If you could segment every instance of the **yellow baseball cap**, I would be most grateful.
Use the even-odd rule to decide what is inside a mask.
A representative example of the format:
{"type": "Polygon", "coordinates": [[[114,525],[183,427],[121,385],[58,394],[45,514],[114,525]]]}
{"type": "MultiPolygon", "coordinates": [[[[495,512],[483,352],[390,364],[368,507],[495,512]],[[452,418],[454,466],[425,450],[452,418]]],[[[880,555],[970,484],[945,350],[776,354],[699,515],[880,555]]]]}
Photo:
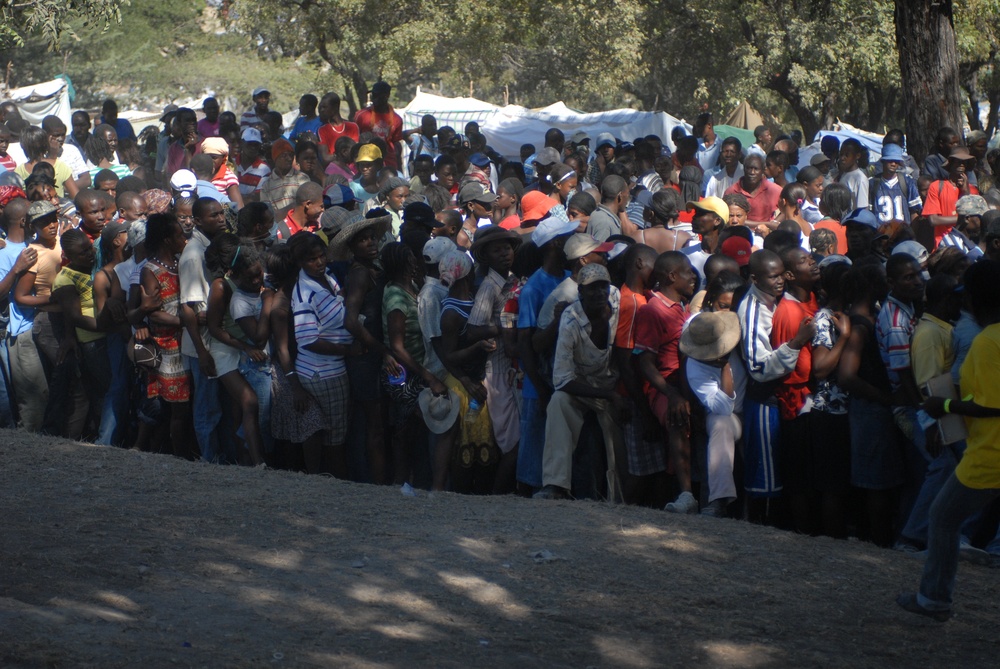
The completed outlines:
{"type": "Polygon", "coordinates": [[[374,162],[382,159],[383,157],[379,148],[374,144],[364,144],[359,150],[355,163],[368,162],[374,162]]]}
{"type": "Polygon", "coordinates": [[[728,223],[729,219],[729,207],[722,199],[714,196],[710,196],[704,198],[699,201],[690,201],[686,203],[686,210],[695,209],[699,213],[709,212],[713,213],[720,217],[724,223],[728,223]]]}

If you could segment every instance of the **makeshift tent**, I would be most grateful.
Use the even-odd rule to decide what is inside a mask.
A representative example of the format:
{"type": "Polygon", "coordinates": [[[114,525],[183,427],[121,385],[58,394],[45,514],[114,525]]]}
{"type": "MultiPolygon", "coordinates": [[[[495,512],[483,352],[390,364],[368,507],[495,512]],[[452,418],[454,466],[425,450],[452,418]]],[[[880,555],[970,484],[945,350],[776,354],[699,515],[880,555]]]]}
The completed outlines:
{"type": "Polygon", "coordinates": [[[715,125],[713,128],[717,135],[722,138],[735,137],[740,140],[742,147],[745,149],[754,143],[755,139],[753,132],[745,129],[726,125],[715,125]]]}
{"type": "Polygon", "coordinates": [[[545,132],[551,128],[559,128],[568,137],[581,130],[588,134],[593,148],[599,133],[608,132],[619,139],[629,141],[651,134],[657,135],[673,150],[670,134],[674,127],[682,125],[691,130],[684,122],[663,112],[645,112],[629,109],[622,109],[593,113],[583,113],[570,109],[561,101],[540,109],[530,109],[516,105],[502,107],[472,98],[450,98],[418,91],[412,101],[399,112],[403,118],[405,128],[419,128],[422,115],[434,114],[439,126],[448,125],[463,133],[465,124],[471,121],[477,122],[494,150],[512,160],[519,160],[520,146],[529,143],[542,148],[545,132]]]}
{"type": "MultiPolygon", "coordinates": [[[[764,125],[765,121],[762,115],[753,108],[748,102],[744,100],[731,112],[722,125],[751,130],[760,125],[764,125]]],[[[751,142],[753,141],[751,136],[751,142]]]]}
{"type": "Polygon", "coordinates": [[[11,100],[16,104],[24,120],[33,125],[40,125],[42,120],[45,116],[52,115],[58,116],[69,128],[71,124],[71,109],[68,83],[65,79],[59,78],[50,81],[19,88],[7,90],[2,98],[11,100]]]}

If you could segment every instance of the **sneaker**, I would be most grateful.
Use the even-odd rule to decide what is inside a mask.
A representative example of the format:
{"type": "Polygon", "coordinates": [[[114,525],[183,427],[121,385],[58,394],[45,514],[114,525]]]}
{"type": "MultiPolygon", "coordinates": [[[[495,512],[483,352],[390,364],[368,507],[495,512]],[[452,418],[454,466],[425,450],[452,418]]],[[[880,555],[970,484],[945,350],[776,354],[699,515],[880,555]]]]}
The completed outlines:
{"type": "Polygon", "coordinates": [[[700,514],[707,516],[719,518],[723,518],[727,517],[728,507],[732,500],[727,498],[721,498],[712,501],[703,508],[701,509],[700,514]]]}
{"type": "Polygon", "coordinates": [[[570,497],[569,492],[559,486],[551,485],[547,485],[532,495],[532,499],[543,499],[554,500],[569,499],[570,497]]]}
{"type": "Polygon", "coordinates": [[[928,617],[940,622],[946,622],[951,616],[951,609],[937,610],[926,608],[919,603],[916,593],[901,593],[896,600],[897,604],[905,610],[914,613],[928,617]]]}
{"type": "Polygon", "coordinates": [[[895,543],[892,550],[900,552],[909,557],[922,559],[926,557],[927,553],[927,550],[908,542],[904,540],[900,540],[895,543]]]}
{"type": "Polygon", "coordinates": [[[691,492],[686,491],[681,493],[675,501],[667,504],[664,508],[666,511],[674,513],[692,514],[698,512],[698,503],[691,492]]]}
{"type": "Polygon", "coordinates": [[[959,556],[960,559],[980,566],[991,566],[994,557],[984,550],[977,548],[970,544],[963,541],[960,545],[959,556]]]}

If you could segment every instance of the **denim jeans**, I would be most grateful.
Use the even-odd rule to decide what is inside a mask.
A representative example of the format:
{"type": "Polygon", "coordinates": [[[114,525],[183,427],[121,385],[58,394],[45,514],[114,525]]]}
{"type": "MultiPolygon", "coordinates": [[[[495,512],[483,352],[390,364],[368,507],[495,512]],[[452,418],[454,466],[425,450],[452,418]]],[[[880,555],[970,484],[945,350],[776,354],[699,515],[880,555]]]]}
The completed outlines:
{"type": "Polygon", "coordinates": [[[3,375],[0,379],[0,428],[17,428],[12,399],[14,398],[13,394],[11,380],[11,372],[6,335],[0,341],[0,375],[3,375]]]}
{"type": "Polygon", "coordinates": [[[106,336],[107,354],[111,378],[101,417],[101,427],[97,443],[119,446],[123,446],[128,426],[130,380],[133,370],[126,356],[127,341],[121,334],[113,332],[106,336]]]}
{"type": "MultiPolygon", "coordinates": [[[[965,447],[965,441],[953,444],[942,446],[942,452],[929,464],[926,477],[901,534],[904,539],[916,545],[926,545],[929,522],[930,507],[945,483],[954,471],[965,447]]],[[[962,537],[965,541],[972,531],[968,522],[963,525],[962,537]]]]}
{"type": "Polygon", "coordinates": [[[109,422],[113,424],[114,419],[108,391],[111,385],[112,373],[108,355],[107,341],[105,337],[94,341],[79,344],[81,356],[80,362],[81,380],[89,401],[89,415],[100,421],[96,443],[100,445],[111,445],[110,433],[105,437],[105,425],[109,422]]]}
{"type": "Polygon", "coordinates": [[[928,536],[928,552],[917,598],[921,606],[933,610],[948,610],[951,606],[956,577],[959,554],[961,526],[968,517],[1000,495],[1000,489],[974,489],[964,486],[953,473],[947,480],[931,506],[928,536]]]}
{"type": "Polygon", "coordinates": [[[7,336],[6,347],[9,355],[11,375],[18,412],[19,426],[30,432],[36,432],[41,429],[45,410],[48,400],[48,382],[39,352],[33,339],[31,329],[17,336],[7,336]]]}
{"type": "Polygon", "coordinates": [[[534,488],[541,488],[543,476],[543,455],[544,451],[546,415],[544,409],[540,407],[538,399],[524,398],[522,403],[521,420],[521,442],[518,454],[516,470],[516,477],[518,481],[534,488]]]}
{"type": "Polygon", "coordinates": [[[272,364],[270,360],[262,362],[254,362],[246,355],[242,353],[239,366],[240,373],[256,395],[258,406],[258,420],[264,452],[270,454],[274,452],[274,443],[270,430],[271,402],[271,382],[272,364]]]}
{"type": "Polygon", "coordinates": [[[217,378],[210,378],[202,372],[197,358],[185,356],[184,360],[191,373],[193,385],[193,422],[196,439],[203,459],[208,462],[219,462],[224,459],[220,444],[218,428],[222,417],[222,406],[220,400],[220,392],[221,384],[217,378]]]}

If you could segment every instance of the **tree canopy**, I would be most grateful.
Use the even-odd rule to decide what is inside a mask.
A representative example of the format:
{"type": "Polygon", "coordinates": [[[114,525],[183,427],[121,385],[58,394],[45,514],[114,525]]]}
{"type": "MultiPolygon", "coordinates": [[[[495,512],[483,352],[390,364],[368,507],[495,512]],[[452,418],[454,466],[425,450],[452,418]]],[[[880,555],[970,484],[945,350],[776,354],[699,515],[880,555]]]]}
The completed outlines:
{"type": "MultiPolygon", "coordinates": [[[[264,81],[276,92],[276,108],[292,108],[301,92],[339,91],[352,111],[365,103],[370,85],[382,77],[394,85],[396,100],[407,100],[417,86],[447,95],[472,95],[494,102],[539,106],[560,99],[575,108],[592,110],[623,106],[665,110],[688,119],[707,108],[722,114],[744,99],[788,127],[801,127],[807,137],[840,119],[873,131],[903,125],[906,114],[892,0],[620,0],[612,5],[594,0],[510,0],[504,4],[486,0],[212,0],[95,0],[22,3],[0,0],[5,19],[6,58],[15,64],[15,79],[39,78],[66,71],[85,95],[112,94],[129,102],[161,103],[207,90],[248,103],[248,90],[264,81]]],[[[995,128],[1000,100],[1000,0],[953,0],[954,32],[964,112],[971,127],[995,128]],[[989,101],[991,112],[985,124],[980,122],[980,105],[989,101]]]]}

